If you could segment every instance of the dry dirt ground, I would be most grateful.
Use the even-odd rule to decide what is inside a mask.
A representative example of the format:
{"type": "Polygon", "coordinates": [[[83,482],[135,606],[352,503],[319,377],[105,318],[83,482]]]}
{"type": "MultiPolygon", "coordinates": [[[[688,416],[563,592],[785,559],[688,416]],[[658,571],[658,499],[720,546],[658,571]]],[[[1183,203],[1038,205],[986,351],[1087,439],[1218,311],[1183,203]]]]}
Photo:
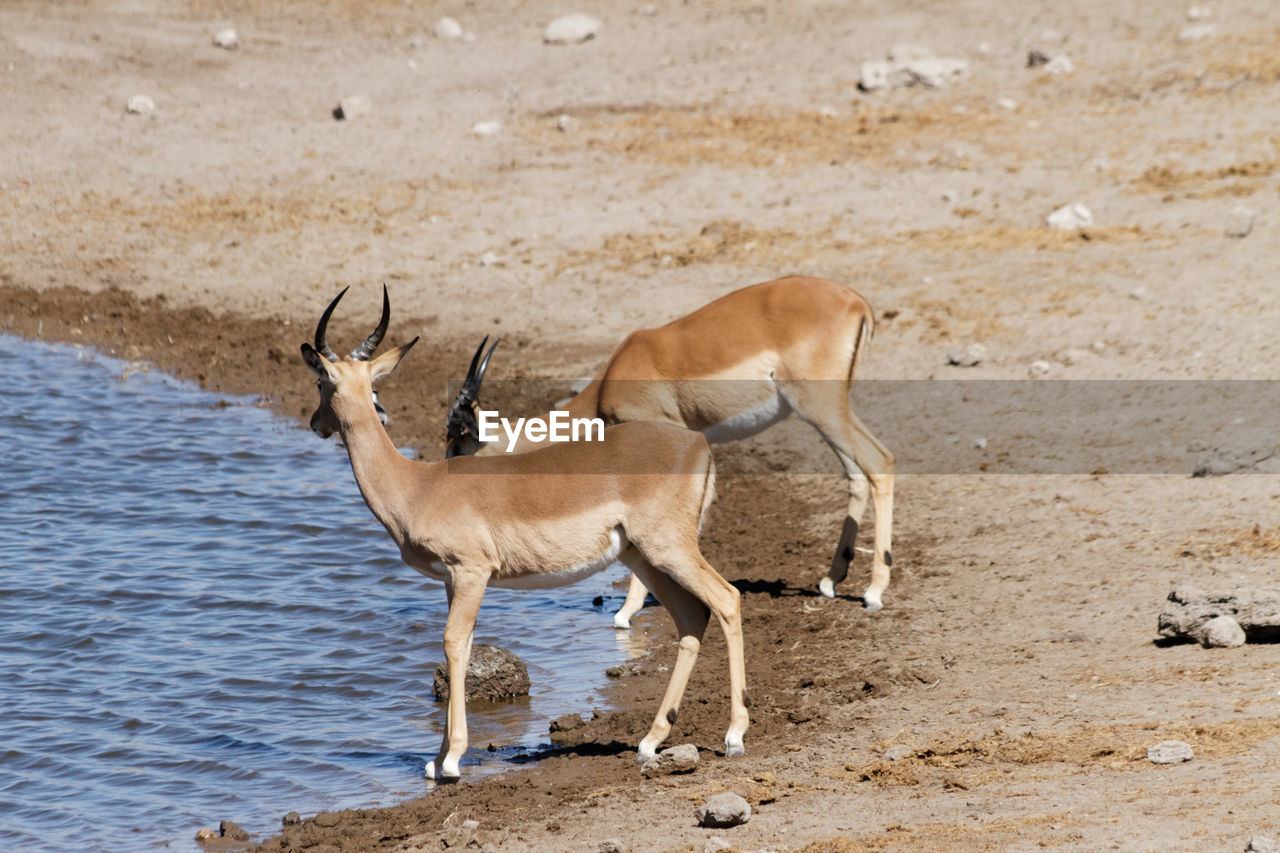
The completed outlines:
{"type": "MultiPolygon", "coordinates": [[[[0,7],[0,329],[42,339],[87,342],[306,417],[315,391],[296,353],[329,297],[352,285],[330,339],[361,336],[375,317],[379,282],[391,286],[394,340],[425,338],[384,389],[396,441],[438,455],[447,389],[481,334],[504,335],[494,376],[569,380],[592,372],[627,330],[668,320],[738,286],[795,271],[828,276],[858,289],[877,307],[878,327],[863,379],[1023,379],[1038,359],[1056,379],[1275,379],[1279,322],[1280,8],[1268,0],[1212,2],[1207,38],[1183,38],[1189,3],[1083,0],[1073,3],[666,0],[632,3],[217,0],[62,3],[10,0],[0,7]],[[970,61],[969,77],[944,90],[858,91],[859,65],[903,41],[970,61]],[[543,45],[545,23],[575,8],[603,18],[601,36],[578,46],[543,45]],[[1096,223],[1081,233],[1047,231],[1044,216],[1070,201],[1088,205],[1096,223]],[[1076,70],[1059,76],[1027,65],[1029,49],[1070,56],[1076,70]],[[977,342],[988,350],[977,368],[947,367],[947,350],[977,342]],[[431,26],[453,14],[474,39],[437,41],[431,26]],[[1223,235],[1237,204],[1256,214],[1247,238],[1223,235]],[[368,115],[335,121],[339,98],[367,95],[368,115]],[[212,33],[236,26],[240,50],[214,48],[212,33]],[[125,113],[133,94],[154,98],[154,114],[125,113]],[[479,121],[502,123],[493,137],[471,132],[479,121]]],[[[837,468],[805,426],[792,423],[747,444],[719,448],[720,495],[705,535],[708,558],[743,589],[753,718],[743,760],[715,754],[727,717],[722,643],[712,630],[671,743],[696,742],[704,758],[695,774],[647,782],[632,761],[674,654],[667,616],[647,610],[636,630],[652,650],[574,747],[495,779],[445,788],[392,808],[312,816],[262,845],[269,850],[438,850],[463,818],[481,822],[480,844],[499,850],[595,850],[608,838],[631,850],[701,850],[713,834],[744,850],[1243,850],[1252,833],[1280,835],[1280,686],[1274,645],[1217,650],[1155,644],[1155,615],[1173,585],[1276,586],[1278,479],[1265,473],[1191,480],[1191,465],[1144,473],[941,474],[919,467],[898,479],[894,579],[880,614],[860,609],[865,555],[833,602],[812,593],[836,540],[844,503],[837,468]],[[748,825],[714,832],[694,826],[694,806],[725,787],[740,791],[756,808],[748,825]],[[1191,743],[1196,759],[1178,767],[1149,764],[1145,747],[1168,738],[1191,743]],[[908,746],[908,758],[883,760],[891,745],[908,746]]],[[[549,401],[510,382],[495,384],[496,404],[528,412],[549,401]]],[[[945,433],[923,402],[907,415],[945,433]]],[[[906,432],[880,432],[905,459],[906,432]]]]}

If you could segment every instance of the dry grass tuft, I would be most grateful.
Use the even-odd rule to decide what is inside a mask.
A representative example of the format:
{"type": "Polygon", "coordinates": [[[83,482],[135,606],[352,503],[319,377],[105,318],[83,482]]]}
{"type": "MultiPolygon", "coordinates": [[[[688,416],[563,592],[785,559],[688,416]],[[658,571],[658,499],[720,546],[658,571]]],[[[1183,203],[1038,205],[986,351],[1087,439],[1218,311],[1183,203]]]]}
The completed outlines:
{"type": "MultiPolygon", "coordinates": [[[[816,112],[768,114],[752,113],[717,114],[697,108],[648,105],[625,107],[614,105],[575,111],[582,128],[570,137],[554,134],[544,120],[526,127],[526,131],[563,148],[581,146],[671,165],[713,164],[728,167],[764,168],[790,163],[838,163],[869,160],[900,162],[909,151],[933,151],[946,142],[962,141],[990,149],[1002,136],[994,131],[1008,118],[980,108],[958,113],[951,103],[932,109],[911,110],[863,105],[850,115],[832,116],[816,112]]],[[[963,162],[950,162],[953,168],[966,168],[963,162]]]]}
{"type": "Polygon", "coordinates": [[[1255,524],[1251,527],[1238,527],[1215,531],[1211,539],[1189,542],[1177,550],[1179,554],[1193,553],[1210,557],[1240,555],[1251,557],[1259,557],[1273,555],[1280,552],[1280,526],[1272,526],[1264,527],[1260,524],[1255,524]]]}
{"type": "Polygon", "coordinates": [[[1130,183],[1137,191],[1159,192],[1171,197],[1204,198],[1251,195],[1262,188],[1261,180],[1280,171],[1280,160],[1271,159],[1235,164],[1215,169],[1184,171],[1165,166],[1150,168],[1130,183]]]}
{"type": "Polygon", "coordinates": [[[1172,245],[1175,240],[1173,236],[1157,230],[1145,229],[1139,225],[1090,228],[1074,231],[1041,227],[1032,228],[991,225],[969,229],[949,227],[904,232],[898,236],[897,242],[911,247],[971,252],[982,251],[992,252],[1021,250],[1040,251],[1050,250],[1067,251],[1098,243],[1113,244],[1153,243],[1163,246],[1172,245]]]}

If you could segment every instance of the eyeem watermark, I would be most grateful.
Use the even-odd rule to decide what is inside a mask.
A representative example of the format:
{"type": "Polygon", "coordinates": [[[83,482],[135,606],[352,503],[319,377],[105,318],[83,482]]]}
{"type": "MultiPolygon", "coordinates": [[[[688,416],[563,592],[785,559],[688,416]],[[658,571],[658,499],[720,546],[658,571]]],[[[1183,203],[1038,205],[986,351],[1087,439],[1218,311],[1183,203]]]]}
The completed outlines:
{"type": "Polygon", "coordinates": [[[497,411],[480,409],[478,413],[478,437],[481,442],[495,442],[501,440],[498,432],[499,426],[507,440],[506,452],[511,452],[522,439],[529,443],[583,441],[603,441],[605,424],[602,418],[571,418],[567,411],[553,410],[544,418],[517,418],[514,427],[508,418],[501,417],[497,411]]]}

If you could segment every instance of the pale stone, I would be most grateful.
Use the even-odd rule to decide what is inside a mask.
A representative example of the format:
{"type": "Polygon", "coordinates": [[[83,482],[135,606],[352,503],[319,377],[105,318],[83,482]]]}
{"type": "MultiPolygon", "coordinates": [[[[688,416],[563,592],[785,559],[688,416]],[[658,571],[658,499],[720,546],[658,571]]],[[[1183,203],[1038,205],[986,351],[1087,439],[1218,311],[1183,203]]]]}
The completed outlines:
{"type": "Polygon", "coordinates": [[[683,744],[660,751],[654,758],[647,760],[642,767],[642,773],[647,777],[675,774],[688,773],[695,769],[699,760],[698,752],[695,744],[683,744]]]}
{"type": "Polygon", "coordinates": [[[1075,230],[1093,225],[1093,215],[1087,207],[1079,203],[1072,203],[1056,209],[1046,219],[1045,224],[1049,227],[1067,230],[1075,230]]]}
{"type": "Polygon", "coordinates": [[[751,817],[751,807],[745,799],[734,793],[726,791],[707,798],[706,802],[694,812],[700,826],[707,827],[731,827],[746,823],[751,817]]]}
{"type": "Polygon", "coordinates": [[[573,13],[556,18],[546,28],[543,35],[544,42],[554,44],[571,44],[584,42],[597,36],[602,28],[602,22],[598,19],[591,16],[579,13],[573,13]]]}
{"type": "Polygon", "coordinates": [[[1200,628],[1197,633],[1199,641],[1204,648],[1229,648],[1243,646],[1246,641],[1246,634],[1237,620],[1227,615],[1221,615],[1208,620],[1200,628]]]}
{"type": "Polygon", "coordinates": [[[236,30],[231,28],[227,28],[220,31],[215,34],[212,42],[214,46],[228,50],[236,50],[240,45],[238,34],[236,30]]]}
{"type": "Polygon", "coordinates": [[[487,120],[474,123],[471,130],[474,135],[482,137],[489,137],[496,136],[501,130],[501,122],[494,120],[487,120]]]}
{"type": "Polygon", "coordinates": [[[1230,238],[1241,239],[1250,234],[1254,226],[1255,218],[1253,211],[1241,204],[1230,210],[1224,230],[1224,235],[1230,238]]]}
{"type": "Polygon", "coordinates": [[[1149,748],[1147,752],[1148,761],[1158,764],[1175,764],[1193,760],[1193,751],[1190,745],[1180,741],[1164,741],[1149,748]]]}
{"type": "Polygon", "coordinates": [[[129,98],[126,105],[127,112],[131,114],[145,115],[153,113],[156,108],[155,102],[149,97],[145,95],[134,95],[129,98]]]}
{"type": "Polygon", "coordinates": [[[439,40],[445,41],[449,41],[461,39],[465,33],[461,25],[456,19],[446,16],[441,18],[434,24],[432,32],[434,37],[439,40]]]}

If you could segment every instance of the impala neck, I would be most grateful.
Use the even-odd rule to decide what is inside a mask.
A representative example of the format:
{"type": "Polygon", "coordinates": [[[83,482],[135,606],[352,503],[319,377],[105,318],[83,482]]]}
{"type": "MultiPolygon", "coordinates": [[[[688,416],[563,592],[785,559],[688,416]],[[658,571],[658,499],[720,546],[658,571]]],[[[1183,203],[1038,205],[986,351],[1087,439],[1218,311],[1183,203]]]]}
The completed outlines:
{"type": "Polygon", "coordinates": [[[339,423],[339,432],[348,451],[354,477],[364,499],[373,513],[399,543],[410,515],[412,497],[402,486],[404,474],[415,464],[401,455],[388,436],[378,416],[370,396],[366,395],[363,402],[335,408],[339,423]]]}

